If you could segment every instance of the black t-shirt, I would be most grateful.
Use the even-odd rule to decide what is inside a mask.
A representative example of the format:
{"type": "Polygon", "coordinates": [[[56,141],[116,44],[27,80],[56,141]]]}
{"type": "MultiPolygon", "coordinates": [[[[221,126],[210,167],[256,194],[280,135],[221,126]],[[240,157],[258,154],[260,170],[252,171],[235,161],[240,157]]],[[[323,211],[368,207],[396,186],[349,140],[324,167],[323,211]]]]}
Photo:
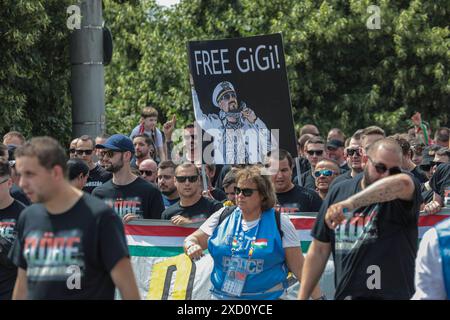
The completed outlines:
{"type": "Polygon", "coordinates": [[[189,218],[208,218],[209,216],[223,207],[222,203],[212,199],[208,198],[202,196],[194,205],[185,207],[180,205],[180,201],[179,201],[168,208],[162,213],[162,219],[169,220],[174,216],[179,215],[189,218]]]}
{"type": "Polygon", "coordinates": [[[25,209],[20,216],[17,226],[18,235],[11,251],[12,259],[16,265],[27,271],[28,299],[114,299],[115,288],[110,272],[122,258],[129,256],[123,225],[121,221],[114,212],[101,201],[87,194],[83,194],[79,201],[69,210],[61,214],[49,214],[42,204],[35,204],[25,209]]]}
{"type": "Polygon", "coordinates": [[[21,188],[14,184],[13,184],[10,190],[10,194],[13,198],[17,200],[26,206],[32,205],[30,200],[21,188]]]}
{"type": "Polygon", "coordinates": [[[122,218],[129,213],[137,215],[145,219],[160,219],[164,206],[161,192],[153,185],[139,176],[135,181],[127,185],[116,185],[111,180],[96,188],[92,193],[93,195],[102,199],[122,218]]]}
{"type": "Polygon", "coordinates": [[[329,190],[330,189],[335,185],[343,181],[349,180],[354,178],[351,175],[352,170],[350,170],[341,174],[334,179],[329,186],[329,190]]]}
{"type": "Polygon", "coordinates": [[[430,185],[433,191],[440,195],[444,202],[444,206],[450,206],[450,162],[445,164],[440,164],[437,168],[430,181],[430,185]],[[446,195],[447,192],[447,197],[446,195]]]}
{"type": "Polygon", "coordinates": [[[214,199],[221,202],[228,198],[227,197],[225,193],[225,192],[218,188],[214,188],[214,189],[210,191],[210,192],[214,199]]]}
{"type": "Polygon", "coordinates": [[[353,211],[353,218],[348,224],[346,218],[336,230],[329,229],[324,220],[326,211],[330,205],[344,200],[361,191],[361,181],[363,177],[362,172],[353,179],[342,182],[331,189],[323,203],[311,234],[318,241],[331,243],[335,267],[336,299],[344,299],[349,296],[353,299],[410,299],[415,292],[414,281],[415,260],[418,242],[418,226],[419,208],[422,201],[418,182],[410,175],[415,185],[415,189],[412,201],[395,200],[383,203],[374,204],[364,208],[359,208],[353,211]],[[372,289],[368,288],[370,283],[372,289]]]}
{"type": "Polygon", "coordinates": [[[420,184],[424,183],[428,181],[428,179],[425,173],[417,166],[412,170],[409,172],[417,179],[420,184]]]}
{"type": "Polygon", "coordinates": [[[112,178],[112,173],[105,170],[104,168],[97,164],[93,169],[89,171],[89,177],[88,177],[86,185],[84,186],[82,190],[88,193],[92,193],[92,192],[96,187],[100,186],[112,178]]]}
{"type": "Polygon", "coordinates": [[[279,206],[278,206],[283,213],[311,212],[318,212],[322,204],[322,200],[316,192],[306,188],[295,185],[292,189],[286,192],[282,193],[276,193],[279,206]]]}
{"type": "Polygon", "coordinates": [[[0,209],[0,300],[10,300],[12,296],[12,293],[17,275],[17,269],[8,256],[10,250],[17,236],[17,231],[16,224],[22,211],[26,208],[23,204],[16,200],[14,200],[12,204],[4,209],[0,209]]]}
{"type": "Polygon", "coordinates": [[[301,176],[302,186],[306,188],[311,190],[316,191],[315,179],[314,178],[312,175],[311,169],[301,174],[301,176]]]}

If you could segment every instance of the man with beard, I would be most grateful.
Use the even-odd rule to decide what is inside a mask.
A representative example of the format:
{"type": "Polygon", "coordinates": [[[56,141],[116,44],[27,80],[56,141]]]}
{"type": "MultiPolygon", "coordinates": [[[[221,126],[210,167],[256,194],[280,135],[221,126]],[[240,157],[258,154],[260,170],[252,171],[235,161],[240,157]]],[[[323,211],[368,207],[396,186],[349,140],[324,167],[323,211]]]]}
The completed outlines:
{"type": "Polygon", "coordinates": [[[178,165],[175,171],[175,185],[180,196],[180,200],[162,212],[162,219],[170,220],[177,225],[192,223],[197,219],[203,220],[207,218],[222,207],[222,203],[212,199],[202,196],[202,192],[200,178],[200,173],[196,165],[189,163],[178,165]]]}
{"type": "MultiPolygon", "coordinates": [[[[236,91],[231,83],[227,81],[222,81],[215,88],[212,95],[212,102],[215,107],[219,109],[218,114],[203,114],[198,97],[192,82],[192,92],[195,117],[201,128],[214,137],[214,163],[219,164],[254,163],[263,161],[265,155],[269,151],[277,148],[278,144],[273,137],[271,137],[267,127],[261,119],[257,117],[254,111],[246,106],[245,102],[238,103],[236,91]],[[250,141],[245,141],[247,137],[250,141]]],[[[213,161],[207,161],[208,164],[213,161]]]]}
{"type": "Polygon", "coordinates": [[[111,179],[112,176],[110,172],[108,172],[102,167],[98,164],[94,163],[93,157],[94,147],[94,142],[90,136],[84,135],[77,139],[75,153],[75,157],[82,160],[86,163],[89,168],[89,174],[88,179],[86,184],[82,190],[88,193],[92,193],[92,192],[96,187],[100,186],[107,181],[111,179]]]}
{"type": "Polygon", "coordinates": [[[145,134],[141,134],[143,135],[138,135],[133,138],[133,143],[135,150],[135,155],[132,160],[131,163],[131,167],[139,168],[141,163],[146,160],[151,159],[152,159],[150,155],[151,151],[154,155],[154,145],[153,141],[150,137],[145,134]]]}
{"type": "Polygon", "coordinates": [[[102,199],[113,208],[125,223],[133,219],[139,218],[150,219],[160,219],[161,213],[164,209],[162,197],[158,189],[150,183],[135,175],[131,172],[130,161],[135,150],[131,139],[121,134],[114,134],[103,144],[95,146],[104,149],[104,160],[106,164],[106,169],[114,175],[111,180],[101,186],[95,188],[92,194],[102,199]]]}
{"type": "Polygon", "coordinates": [[[162,194],[165,209],[179,201],[179,195],[174,180],[175,176],[175,172],[176,166],[174,162],[168,160],[160,163],[158,167],[157,175],[157,179],[158,187],[162,194]]]}
{"type": "Polygon", "coordinates": [[[342,182],[331,189],[322,206],[311,234],[314,238],[307,255],[302,278],[303,282],[299,294],[299,299],[308,299],[314,287],[317,283],[332,251],[335,268],[336,299],[410,299],[414,293],[414,271],[418,240],[418,226],[419,208],[422,201],[419,183],[408,173],[402,173],[400,168],[402,161],[402,149],[394,139],[382,139],[371,144],[363,157],[364,171],[353,179],[342,182]]]}

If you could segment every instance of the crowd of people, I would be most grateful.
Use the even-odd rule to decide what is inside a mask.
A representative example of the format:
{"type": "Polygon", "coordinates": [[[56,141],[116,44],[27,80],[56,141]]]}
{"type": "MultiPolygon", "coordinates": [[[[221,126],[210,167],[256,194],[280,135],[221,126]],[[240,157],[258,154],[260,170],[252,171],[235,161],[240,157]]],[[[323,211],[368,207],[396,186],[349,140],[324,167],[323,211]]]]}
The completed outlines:
{"type": "Polygon", "coordinates": [[[360,129],[347,138],[339,128],[331,128],[325,137],[314,124],[306,124],[300,129],[295,156],[282,149],[269,152],[264,163],[249,165],[203,164],[195,161],[202,148],[197,127],[193,124],[182,127],[183,148],[176,151],[172,137],[177,124],[175,116],[158,129],[158,113],[154,107],[144,107],[140,122],[128,136],[121,134],[76,137],[65,149],[52,137],[35,137],[28,140],[18,131],[6,132],[0,145],[0,299],[113,299],[116,287],[122,299],[140,299],[131,265],[123,225],[137,219],[162,219],[178,225],[203,221],[202,226],[184,241],[185,253],[193,259],[200,259],[207,248],[213,259],[212,299],[279,299],[287,288],[287,274],[291,271],[300,282],[299,299],[326,299],[319,288],[319,281],[331,254],[335,265],[336,299],[450,299],[450,232],[448,220],[427,231],[418,247],[418,213],[434,214],[450,204],[450,169],[449,128],[438,128],[432,140],[417,113],[413,118],[414,129],[387,137],[383,128],[372,126],[360,129]],[[305,257],[302,252],[299,237],[288,215],[295,213],[317,214],[312,233],[313,241],[305,257]],[[73,290],[66,279],[77,271],[81,272],[81,289],[73,290]],[[372,272],[379,273],[379,280],[369,281],[372,272]],[[69,266],[79,266],[72,274],[66,272],[69,266]],[[263,170],[272,168],[271,175],[262,174],[263,170]]]}

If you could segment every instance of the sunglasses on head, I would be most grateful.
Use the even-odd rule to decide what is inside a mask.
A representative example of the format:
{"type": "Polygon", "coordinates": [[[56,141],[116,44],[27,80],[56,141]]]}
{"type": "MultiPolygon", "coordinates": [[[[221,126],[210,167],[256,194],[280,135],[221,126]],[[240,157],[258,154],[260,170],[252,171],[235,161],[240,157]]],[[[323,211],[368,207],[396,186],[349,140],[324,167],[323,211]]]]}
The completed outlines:
{"type": "Polygon", "coordinates": [[[322,156],[323,154],[323,150],[308,150],[307,153],[312,156],[313,155],[315,154],[317,156],[322,156]]]}
{"type": "Polygon", "coordinates": [[[244,195],[242,196],[248,197],[252,196],[252,195],[254,191],[259,191],[256,189],[246,188],[242,188],[236,187],[233,189],[235,190],[235,194],[238,195],[242,193],[244,195]]]}
{"type": "Polygon", "coordinates": [[[233,92],[228,92],[230,93],[226,93],[219,99],[222,100],[229,100],[233,98],[236,98],[236,94],[233,92]]]}
{"type": "Polygon", "coordinates": [[[359,156],[361,156],[360,150],[358,149],[349,149],[351,148],[347,149],[347,155],[351,157],[354,155],[359,156]]]}
{"type": "Polygon", "coordinates": [[[142,175],[151,176],[153,173],[153,171],[149,170],[139,170],[141,174],[142,175]]]}
{"type": "Polygon", "coordinates": [[[324,176],[328,177],[333,175],[334,173],[334,171],[327,169],[322,169],[324,170],[319,170],[314,172],[314,176],[317,178],[323,175],[324,176]]]}
{"type": "Polygon", "coordinates": [[[387,170],[389,173],[389,175],[393,175],[401,173],[401,170],[399,166],[393,167],[388,169],[386,165],[382,163],[377,163],[373,161],[370,157],[367,158],[371,161],[375,168],[378,174],[384,174],[387,170]]]}
{"type": "Polygon", "coordinates": [[[181,183],[185,183],[186,181],[187,180],[192,183],[197,181],[199,176],[197,175],[193,175],[195,176],[176,176],[176,178],[177,182],[181,183]]]}
{"type": "Polygon", "coordinates": [[[91,155],[93,151],[92,149],[87,149],[85,150],[75,150],[75,152],[76,154],[81,156],[81,155],[85,154],[87,155],[91,155]]]}

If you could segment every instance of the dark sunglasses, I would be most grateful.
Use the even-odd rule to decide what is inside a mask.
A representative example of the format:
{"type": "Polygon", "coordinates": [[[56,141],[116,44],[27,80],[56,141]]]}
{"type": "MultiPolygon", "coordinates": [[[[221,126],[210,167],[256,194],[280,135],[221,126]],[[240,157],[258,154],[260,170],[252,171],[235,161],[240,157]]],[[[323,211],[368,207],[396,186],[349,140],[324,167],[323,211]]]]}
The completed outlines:
{"type": "Polygon", "coordinates": [[[181,183],[185,183],[186,181],[187,180],[192,183],[196,182],[197,181],[199,176],[197,175],[193,175],[195,176],[176,176],[176,178],[177,182],[181,183]]]}
{"type": "Polygon", "coordinates": [[[307,153],[312,156],[313,155],[315,154],[317,156],[322,156],[323,154],[323,150],[308,150],[307,153]]]}
{"type": "Polygon", "coordinates": [[[242,188],[235,187],[234,190],[235,190],[235,194],[238,195],[242,193],[244,195],[242,196],[248,197],[252,196],[252,195],[254,191],[258,191],[257,189],[245,188],[240,189],[242,188]]]}
{"type": "Polygon", "coordinates": [[[386,165],[382,163],[377,163],[373,161],[370,157],[368,157],[374,166],[378,174],[384,174],[387,170],[389,173],[389,175],[393,175],[401,173],[401,169],[398,166],[394,167],[388,169],[386,165]]]}
{"type": "Polygon", "coordinates": [[[87,155],[91,155],[93,151],[92,149],[88,149],[84,150],[75,150],[75,152],[77,155],[81,155],[85,154],[87,155]]]}
{"type": "Polygon", "coordinates": [[[354,155],[359,156],[357,157],[361,156],[360,150],[358,149],[347,149],[347,155],[351,157],[354,155]]]}
{"type": "Polygon", "coordinates": [[[72,154],[74,154],[76,151],[76,149],[72,148],[73,149],[69,149],[69,153],[72,154]]]}
{"type": "Polygon", "coordinates": [[[222,100],[229,100],[233,98],[236,98],[236,94],[233,92],[228,92],[230,93],[226,93],[219,99],[222,100]]]}
{"type": "Polygon", "coordinates": [[[327,169],[323,169],[325,170],[319,170],[314,172],[314,176],[317,178],[321,176],[322,175],[326,177],[332,176],[334,173],[334,171],[327,169]]]}
{"type": "Polygon", "coordinates": [[[153,175],[153,171],[149,170],[139,170],[142,176],[143,175],[149,176],[153,175]]]}

